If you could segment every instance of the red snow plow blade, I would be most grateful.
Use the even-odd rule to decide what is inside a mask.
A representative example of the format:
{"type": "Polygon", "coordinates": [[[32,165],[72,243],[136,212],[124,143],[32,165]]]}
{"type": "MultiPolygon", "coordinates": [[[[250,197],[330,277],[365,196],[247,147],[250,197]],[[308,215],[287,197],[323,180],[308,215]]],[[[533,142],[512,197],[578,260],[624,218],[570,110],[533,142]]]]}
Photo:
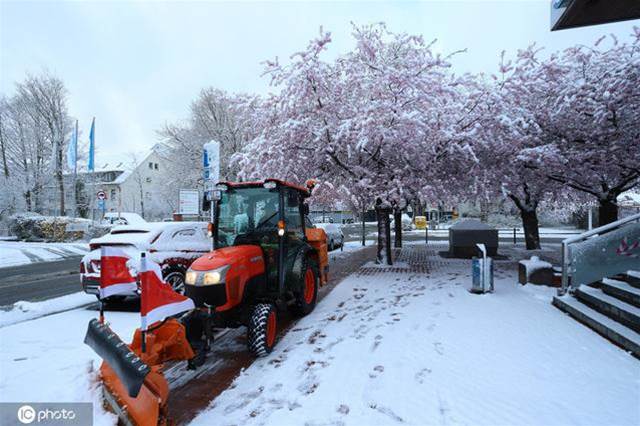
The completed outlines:
{"type": "Polygon", "coordinates": [[[102,382],[105,402],[118,416],[122,423],[129,425],[148,426],[165,425],[168,421],[167,403],[169,394],[169,386],[163,374],[163,362],[193,359],[194,353],[186,338],[184,326],[176,319],[169,319],[146,333],[146,350],[143,354],[141,347],[141,330],[137,329],[131,344],[127,345],[105,324],[95,319],[90,321],[84,342],[104,359],[100,369],[100,378],[102,382]]]}

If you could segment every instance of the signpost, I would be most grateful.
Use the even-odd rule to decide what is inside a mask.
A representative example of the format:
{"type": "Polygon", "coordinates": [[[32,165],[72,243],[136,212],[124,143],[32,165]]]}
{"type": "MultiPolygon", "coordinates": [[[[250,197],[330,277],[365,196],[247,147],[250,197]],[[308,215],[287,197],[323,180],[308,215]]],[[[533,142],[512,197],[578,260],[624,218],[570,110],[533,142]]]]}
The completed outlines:
{"type": "Polygon", "coordinates": [[[102,190],[98,190],[96,194],[97,200],[98,200],[97,204],[98,208],[102,213],[102,218],[104,218],[105,214],[106,206],[105,201],[107,197],[106,192],[102,190]]]}
{"type": "MultiPolygon", "coordinates": [[[[220,144],[214,140],[213,140],[203,145],[203,177],[205,185],[206,197],[210,204],[210,227],[214,223],[215,207],[215,199],[219,199],[219,194],[215,194],[215,184],[219,182],[220,178],[220,144]]],[[[212,250],[215,249],[213,237],[212,239],[212,250]]]]}

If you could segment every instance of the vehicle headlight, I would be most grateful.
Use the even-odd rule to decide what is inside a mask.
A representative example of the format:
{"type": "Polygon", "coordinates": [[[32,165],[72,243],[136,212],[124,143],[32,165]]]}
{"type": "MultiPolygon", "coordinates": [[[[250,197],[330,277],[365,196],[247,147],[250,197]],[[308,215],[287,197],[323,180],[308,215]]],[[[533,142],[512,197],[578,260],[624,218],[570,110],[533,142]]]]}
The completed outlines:
{"type": "Polygon", "coordinates": [[[221,282],[221,276],[220,272],[216,270],[216,271],[209,272],[205,272],[204,274],[203,281],[203,285],[210,285],[217,284],[221,282]]]}
{"type": "Polygon", "coordinates": [[[189,270],[185,276],[185,280],[186,284],[200,286],[221,284],[225,282],[226,274],[230,266],[231,265],[227,265],[222,267],[207,271],[197,271],[189,270]]]}
{"type": "Polygon", "coordinates": [[[188,271],[186,274],[185,279],[185,283],[191,285],[195,285],[197,280],[198,273],[194,271],[188,271]]]}

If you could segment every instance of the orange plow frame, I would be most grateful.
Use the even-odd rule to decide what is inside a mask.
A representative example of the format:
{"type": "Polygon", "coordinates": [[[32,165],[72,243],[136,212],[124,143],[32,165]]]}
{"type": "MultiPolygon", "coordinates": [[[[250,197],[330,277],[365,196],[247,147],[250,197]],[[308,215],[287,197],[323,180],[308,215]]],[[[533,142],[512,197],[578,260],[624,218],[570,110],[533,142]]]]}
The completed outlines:
{"type": "Polygon", "coordinates": [[[194,357],[194,353],[186,338],[185,327],[175,319],[169,319],[146,332],[146,350],[142,353],[142,334],[140,328],[135,331],[132,343],[128,346],[131,352],[124,357],[131,358],[137,357],[150,368],[137,395],[132,396],[121,378],[107,361],[103,361],[100,370],[100,376],[103,386],[105,404],[109,406],[118,416],[122,422],[129,425],[145,426],[168,425],[167,403],[169,394],[169,386],[163,374],[163,363],[170,361],[188,360],[194,357]]]}

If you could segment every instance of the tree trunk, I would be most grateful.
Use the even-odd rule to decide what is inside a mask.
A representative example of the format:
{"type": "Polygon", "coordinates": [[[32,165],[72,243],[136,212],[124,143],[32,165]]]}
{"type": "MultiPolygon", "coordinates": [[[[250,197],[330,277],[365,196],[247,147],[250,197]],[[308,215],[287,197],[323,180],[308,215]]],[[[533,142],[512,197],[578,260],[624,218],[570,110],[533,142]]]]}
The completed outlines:
{"type": "Polygon", "coordinates": [[[530,210],[520,209],[521,216],[524,230],[526,247],[527,250],[531,250],[540,249],[539,227],[536,209],[530,210]]]}
{"type": "Polygon", "coordinates": [[[24,194],[25,202],[26,206],[26,210],[29,212],[33,211],[32,210],[31,191],[27,190],[24,194]]]}
{"type": "Polygon", "coordinates": [[[614,200],[618,197],[609,198],[605,199],[599,199],[598,218],[598,225],[601,226],[614,222],[618,219],[618,206],[614,200]]]}
{"type": "Polygon", "coordinates": [[[376,261],[377,264],[381,264],[385,263],[388,265],[392,265],[391,251],[390,230],[389,215],[391,211],[388,207],[383,207],[381,199],[377,199],[375,208],[377,220],[378,236],[377,256],[376,261]]]}
{"type": "Polygon", "coordinates": [[[395,235],[394,246],[396,248],[402,248],[402,215],[400,209],[394,209],[394,231],[395,235]]]}
{"type": "Polygon", "coordinates": [[[509,196],[512,200],[520,212],[525,236],[526,249],[531,250],[540,249],[539,226],[537,215],[537,211],[538,201],[532,201],[526,189],[526,184],[525,189],[526,196],[524,201],[522,201],[516,196],[510,193],[509,196]]]}
{"type": "Polygon", "coordinates": [[[363,202],[362,213],[362,218],[361,216],[362,222],[362,246],[365,246],[366,244],[366,235],[365,220],[366,210],[363,202]]]}

